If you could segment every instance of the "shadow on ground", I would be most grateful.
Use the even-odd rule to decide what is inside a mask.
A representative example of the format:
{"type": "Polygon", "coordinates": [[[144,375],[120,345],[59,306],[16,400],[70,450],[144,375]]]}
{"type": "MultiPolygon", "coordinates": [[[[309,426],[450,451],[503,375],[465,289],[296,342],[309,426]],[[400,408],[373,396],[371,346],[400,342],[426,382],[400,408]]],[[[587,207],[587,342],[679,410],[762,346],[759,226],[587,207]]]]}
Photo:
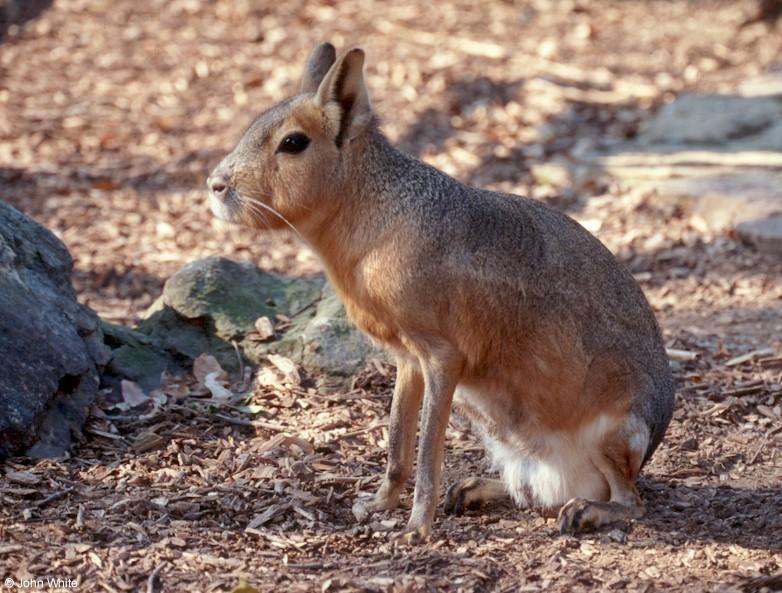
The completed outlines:
{"type": "Polygon", "coordinates": [[[29,21],[34,19],[51,6],[53,0],[0,0],[0,42],[4,39],[10,27],[15,25],[22,26],[29,21]]]}
{"type": "Polygon", "coordinates": [[[687,485],[679,481],[661,480],[654,477],[645,477],[640,480],[640,490],[647,507],[647,515],[639,522],[657,531],[663,539],[678,544],[694,540],[709,543],[725,543],[739,545],[743,547],[782,552],[782,489],[769,487],[743,488],[731,485],[687,485]]]}

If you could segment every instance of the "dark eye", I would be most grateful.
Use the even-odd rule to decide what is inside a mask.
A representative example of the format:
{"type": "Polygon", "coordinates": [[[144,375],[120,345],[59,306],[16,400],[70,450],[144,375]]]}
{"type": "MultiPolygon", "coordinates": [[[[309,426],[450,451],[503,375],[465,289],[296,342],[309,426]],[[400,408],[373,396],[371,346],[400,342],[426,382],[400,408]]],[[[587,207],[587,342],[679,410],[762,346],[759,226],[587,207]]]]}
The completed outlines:
{"type": "Polygon", "coordinates": [[[300,132],[295,132],[286,136],[280,143],[277,152],[292,154],[297,154],[305,150],[310,142],[310,139],[304,134],[300,132]]]}

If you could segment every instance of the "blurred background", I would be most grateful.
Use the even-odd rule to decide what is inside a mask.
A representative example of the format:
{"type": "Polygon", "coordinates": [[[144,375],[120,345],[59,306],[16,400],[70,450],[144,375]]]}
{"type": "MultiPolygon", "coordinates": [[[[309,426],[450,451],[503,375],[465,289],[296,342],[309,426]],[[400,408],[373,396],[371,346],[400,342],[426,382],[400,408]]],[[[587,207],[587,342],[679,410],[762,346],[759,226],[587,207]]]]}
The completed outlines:
{"type": "Polygon", "coordinates": [[[773,2],[764,7],[755,0],[601,1],[569,0],[393,2],[357,1],[59,0],[0,0],[0,191],[3,198],[61,236],[75,258],[75,284],[81,299],[106,319],[132,324],[159,292],[164,280],[185,262],[216,252],[250,259],[271,270],[295,274],[319,269],[311,253],[286,235],[262,235],[213,220],[205,205],[204,179],[212,167],[233,145],[258,112],[296,91],[306,55],[316,43],[328,39],[341,48],[357,45],[367,50],[368,83],[385,131],[396,144],[467,182],[544,199],[578,214],[592,196],[614,197],[603,205],[619,208],[590,227],[628,262],[656,229],[644,226],[628,241],[623,188],[608,180],[571,168],[587,156],[631,139],[659,107],[686,91],[730,93],[742,82],[770,69],[779,61],[782,38],[775,26],[773,2]]]}

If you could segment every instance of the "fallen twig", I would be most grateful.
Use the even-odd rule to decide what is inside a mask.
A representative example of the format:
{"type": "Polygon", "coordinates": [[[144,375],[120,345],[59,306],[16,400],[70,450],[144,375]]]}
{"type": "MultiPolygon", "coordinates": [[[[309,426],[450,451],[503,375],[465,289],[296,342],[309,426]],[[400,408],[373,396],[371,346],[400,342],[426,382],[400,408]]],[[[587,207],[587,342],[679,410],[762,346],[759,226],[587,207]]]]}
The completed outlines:
{"type": "Polygon", "coordinates": [[[678,349],[666,348],[666,353],[671,360],[680,361],[691,361],[696,359],[700,354],[696,352],[678,349]]]}
{"type": "Polygon", "coordinates": [[[763,348],[732,358],[725,363],[725,366],[731,367],[748,362],[760,357],[774,355],[774,348],[763,348]]]}
{"type": "Polygon", "coordinates": [[[159,574],[161,570],[163,565],[159,564],[153,571],[149,576],[147,582],[146,593],[154,593],[161,588],[162,583],[159,574]]]}
{"type": "Polygon", "coordinates": [[[762,439],[760,444],[753,455],[750,459],[748,463],[750,465],[754,464],[758,458],[768,439],[768,433],[762,439]]]}
{"type": "Polygon", "coordinates": [[[43,508],[52,502],[61,499],[73,490],[72,486],[62,490],[55,492],[35,503],[35,506],[39,508],[43,508]]]}

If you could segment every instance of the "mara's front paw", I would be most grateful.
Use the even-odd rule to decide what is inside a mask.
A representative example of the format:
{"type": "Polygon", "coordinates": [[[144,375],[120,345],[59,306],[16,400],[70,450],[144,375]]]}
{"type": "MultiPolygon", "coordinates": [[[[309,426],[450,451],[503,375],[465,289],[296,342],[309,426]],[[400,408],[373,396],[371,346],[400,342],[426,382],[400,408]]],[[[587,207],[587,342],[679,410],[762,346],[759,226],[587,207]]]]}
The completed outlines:
{"type": "Polygon", "coordinates": [[[387,510],[391,510],[397,507],[399,503],[400,493],[400,487],[391,484],[386,480],[384,480],[374,497],[368,504],[368,508],[373,512],[378,512],[387,510]]]}
{"type": "Polygon", "coordinates": [[[428,540],[431,533],[431,526],[425,525],[416,527],[409,524],[403,532],[392,535],[391,540],[394,547],[419,545],[424,543],[428,540]]]}
{"type": "Polygon", "coordinates": [[[358,523],[364,523],[372,514],[396,508],[399,503],[399,493],[387,487],[384,483],[375,495],[371,500],[365,500],[359,499],[354,502],[351,510],[358,523]]]}

